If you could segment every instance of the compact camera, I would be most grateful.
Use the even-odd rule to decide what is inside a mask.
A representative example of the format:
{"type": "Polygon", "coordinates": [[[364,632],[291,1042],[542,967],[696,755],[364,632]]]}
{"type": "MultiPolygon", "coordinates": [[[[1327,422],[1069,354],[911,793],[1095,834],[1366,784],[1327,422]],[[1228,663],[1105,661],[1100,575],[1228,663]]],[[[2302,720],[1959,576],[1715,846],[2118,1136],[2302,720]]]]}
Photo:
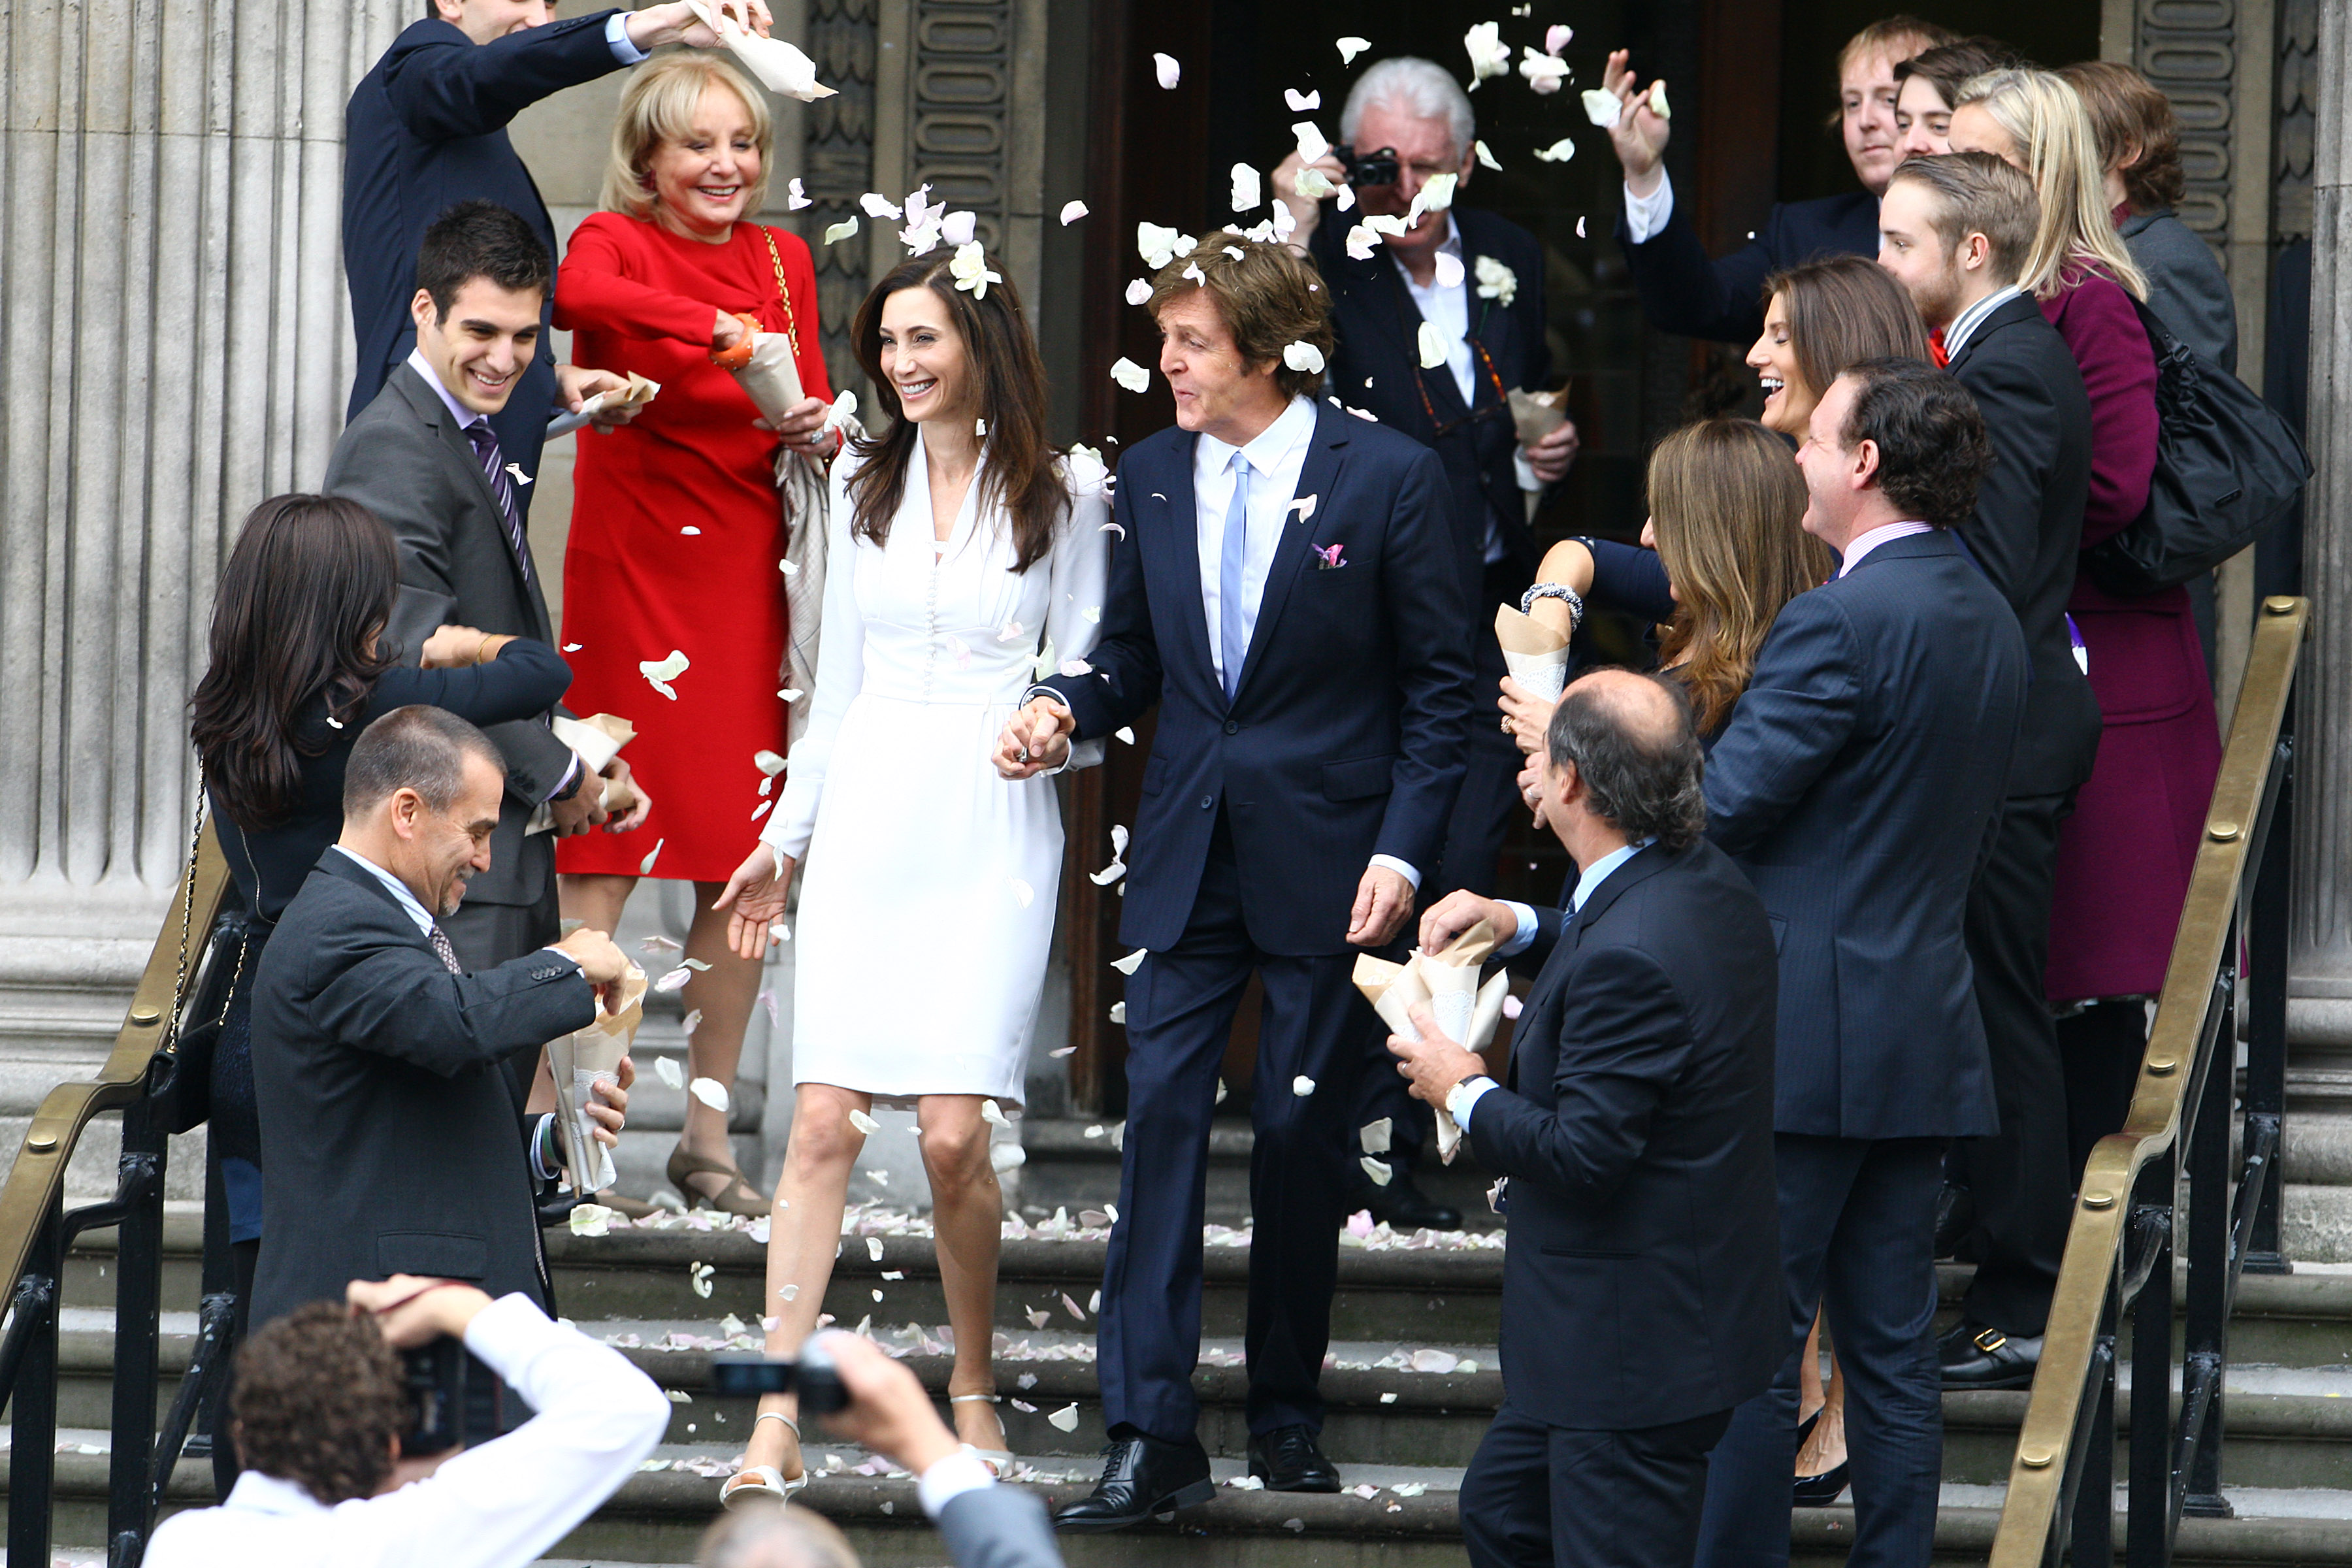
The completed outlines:
{"type": "Polygon", "coordinates": [[[711,1360],[713,1391],[723,1396],[747,1397],[797,1392],[799,1411],[802,1416],[832,1415],[848,1407],[851,1400],[833,1362],[818,1343],[803,1344],[798,1362],[750,1355],[721,1355],[711,1360]]]}
{"type": "Polygon", "coordinates": [[[403,1457],[427,1457],[492,1440],[505,1432],[504,1384],[498,1375],[468,1352],[460,1339],[446,1336],[401,1353],[410,1417],[400,1439],[403,1457]]]}
{"type": "Polygon", "coordinates": [[[1350,144],[1338,144],[1332,148],[1332,155],[1346,168],[1348,184],[1357,188],[1396,184],[1401,177],[1400,161],[1393,148],[1383,147],[1359,155],[1350,144]]]}

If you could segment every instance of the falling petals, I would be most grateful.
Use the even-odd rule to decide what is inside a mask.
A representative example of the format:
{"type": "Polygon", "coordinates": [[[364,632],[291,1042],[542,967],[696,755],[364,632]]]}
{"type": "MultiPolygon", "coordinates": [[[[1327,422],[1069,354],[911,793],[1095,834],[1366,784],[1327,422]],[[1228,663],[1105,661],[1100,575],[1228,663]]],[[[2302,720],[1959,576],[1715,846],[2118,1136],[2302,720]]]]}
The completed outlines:
{"type": "Polygon", "coordinates": [[[1296,89],[1285,89],[1285,101],[1290,111],[1302,113],[1320,109],[1320,92],[1301,93],[1296,89]]]}
{"type": "Polygon", "coordinates": [[[644,857],[640,863],[640,875],[651,875],[655,864],[666,841],[666,838],[657,839],[655,847],[644,857]]]}
{"type": "Polygon", "coordinates": [[[1456,173],[1448,172],[1431,175],[1411,203],[1405,221],[1409,227],[1423,213],[1443,211],[1450,208],[1459,176],[1456,173]]]}
{"type": "Polygon", "coordinates": [[[1360,1128],[1360,1145],[1363,1152],[1375,1154],[1388,1152],[1392,1145],[1393,1118],[1382,1117],[1360,1128]]]}
{"type": "Polygon", "coordinates": [[[1329,150],[1330,144],[1312,121],[1301,121],[1293,124],[1292,129],[1301,162],[1311,163],[1322,158],[1329,150]]]}
{"type": "Polygon", "coordinates": [[[1235,163],[1230,172],[1231,187],[1230,194],[1232,210],[1237,213],[1249,211],[1260,205],[1264,200],[1261,176],[1255,167],[1245,163],[1235,163]]]}
{"type": "Polygon", "coordinates": [[[1614,128],[1620,120],[1622,109],[1621,101],[1614,93],[1598,89],[1584,89],[1580,98],[1590,121],[1594,126],[1606,130],[1614,128]]]}
{"type": "Polygon", "coordinates": [[[1441,251],[1434,257],[1434,270],[1436,286],[1444,290],[1461,287],[1465,278],[1465,268],[1458,257],[1447,251],[1441,251]]]}
{"type": "Polygon", "coordinates": [[[1519,1017],[1523,1009],[1523,1003],[1519,997],[1507,994],[1503,1000],[1502,1012],[1506,1018],[1515,1020],[1519,1017]]]}
{"type": "Polygon", "coordinates": [[[663,951],[680,951],[682,944],[677,940],[665,935],[656,934],[644,938],[640,944],[642,951],[649,953],[663,951]]]}
{"type": "Polygon", "coordinates": [[[940,238],[948,245],[959,247],[972,242],[976,230],[976,214],[966,209],[948,212],[940,225],[940,238]]]}
{"type": "Polygon", "coordinates": [[[1170,265],[1178,254],[1191,250],[1195,243],[1193,238],[1177,230],[1144,221],[1138,224],[1138,250],[1148,268],[1157,270],[1170,265]]]}
{"type": "Polygon", "coordinates": [[[1486,168],[1499,172],[1503,168],[1483,140],[1474,141],[1474,152],[1479,163],[1486,168]]]}
{"type": "Polygon", "coordinates": [[[1112,1003],[1108,1010],[1108,1021],[1122,1026],[1127,1022],[1126,1003],[1123,1000],[1112,1003]]]}
{"type": "Polygon", "coordinates": [[[1433,369],[1444,365],[1447,360],[1448,347],[1444,332],[1433,322],[1423,321],[1418,328],[1418,363],[1423,369],[1433,369]]]}
{"type": "Polygon", "coordinates": [[[1549,163],[1561,163],[1570,160],[1575,155],[1576,144],[1573,139],[1565,137],[1546,147],[1537,149],[1534,154],[1538,161],[1549,163]]]}
{"type": "Polygon", "coordinates": [[[681,965],[665,973],[653,983],[652,988],[656,993],[666,994],[679,992],[693,977],[693,971],[681,965]]]}
{"type": "Polygon", "coordinates": [[[1303,373],[1321,373],[1326,367],[1326,360],[1322,352],[1316,345],[1302,342],[1292,342],[1285,346],[1283,353],[1284,363],[1292,371],[1303,373]]]}
{"type": "Polygon", "coordinates": [[[1115,737],[1125,743],[1132,745],[1137,743],[1133,730],[1129,727],[1122,727],[1113,732],[1115,737]]]}
{"type": "Polygon", "coordinates": [[[777,1293],[782,1300],[790,1302],[796,1300],[801,1289],[796,1283],[787,1283],[778,1288],[777,1293]]]}
{"type": "Polygon", "coordinates": [[[1087,1314],[1066,1291],[1060,1295],[1061,1304],[1073,1319],[1082,1322],[1087,1321],[1087,1314]]]}
{"type": "Polygon", "coordinates": [[[1368,1154],[1360,1158],[1360,1166],[1367,1177],[1377,1186],[1384,1187],[1390,1184],[1393,1177],[1392,1168],[1385,1162],[1368,1154]]]}
{"type": "Polygon", "coordinates": [[[1532,90],[1542,95],[1557,93],[1570,75],[1567,64],[1551,53],[1539,53],[1532,48],[1525,48],[1518,68],[1519,74],[1526,78],[1532,90]]]}
{"type": "Polygon", "coordinates": [[[1353,58],[1370,47],[1369,40],[1359,37],[1350,36],[1339,38],[1336,42],[1336,46],[1342,58],[1343,66],[1352,64],[1353,58]]]}
{"type": "Polygon", "coordinates": [[[1138,279],[1130,281],[1126,289],[1124,298],[1130,306],[1141,306],[1148,300],[1152,291],[1152,287],[1149,279],[1138,279]]]}
{"type": "Polygon", "coordinates": [[[859,220],[855,215],[842,221],[829,226],[823,232],[821,243],[830,245],[855,236],[859,229],[859,220]]]}
{"type": "Polygon", "coordinates": [[[1545,53],[1557,56],[1561,53],[1573,37],[1573,27],[1564,24],[1555,24],[1548,27],[1544,46],[1545,53]]]}
{"type": "Polygon", "coordinates": [[[982,1120],[992,1126],[1009,1128],[1013,1125],[994,1099],[983,1100],[982,1110],[982,1120]]]}
{"type": "Polygon", "coordinates": [[[1302,1074],[1294,1078],[1291,1087],[1294,1096],[1303,1098],[1312,1096],[1317,1089],[1316,1079],[1302,1074]]]}
{"type": "Polygon", "coordinates": [[[642,675],[656,690],[671,700],[676,700],[676,692],[669,683],[689,668],[689,659],[682,651],[674,649],[665,659],[640,661],[638,667],[642,675]]]}
{"type": "Polygon", "coordinates": [[[1150,384],[1150,372],[1123,355],[1111,367],[1111,378],[1128,392],[1139,394],[1146,391],[1150,384]]]}
{"type": "Polygon", "coordinates": [[[1110,831],[1114,851],[1112,860],[1100,871],[1089,873],[1089,878],[1097,886],[1108,886],[1125,874],[1127,868],[1123,858],[1129,842],[1129,832],[1124,826],[1114,825],[1110,831]]]}
{"type": "Polygon", "coordinates": [[[761,773],[772,777],[781,773],[786,764],[786,758],[772,750],[756,751],[752,761],[761,773]]]}
{"type": "Polygon", "coordinates": [[[683,1089],[685,1081],[679,1064],[675,1058],[664,1056],[655,1058],[656,1075],[670,1089],[683,1089]]]}
{"type": "Polygon", "coordinates": [[[1059,222],[1066,226],[1087,216],[1090,210],[1083,200],[1073,200],[1065,204],[1059,213],[1059,222]]]}
{"type": "Polygon", "coordinates": [[[1110,966],[1127,975],[1132,977],[1148,953],[1148,950],[1139,948],[1123,958],[1111,962],[1110,966]]]}
{"type": "Polygon", "coordinates": [[[879,1123],[864,1111],[853,1109],[848,1113],[848,1120],[853,1127],[862,1134],[870,1135],[879,1130],[879,1123]]]}
{"type": "Polygon", "coordinates": [[[1302,523],[1310,520],[1316,513],[1319,500],[1319,495],[1311,493],[1296,499],[1289,509],[1302,523]]]}
{"type": "Polygon", "coordinates": [[[1078,1406],[1075,1401],[1062,1409],[1053,1412],[1046,1416],[1049,1423],[1066,1433],[1074,1431],[1078,1424],[1078,1406]]]}
{"type": "Polygon", "coordinates": [[[690,1037],[698,1026],[703,1016],[702,1010],[698,1008],[688,1012],[682,1020],[681,1032],[690,1037]]]}
{"type": "Polygon", "coordinates": [[[689,1092],[698,1100],[715,1111],[724,1114],[730,1109],[730,1099],[727,1087],[713,1079],[703,1077],[693,1079],[689,1086],[689,1092]]]}
{"type": "Polygon", "coordinates": [[[698,1297],[708,1300],[711,1295],[714,1269],[707,1263],[696,1262],[690,1265],[689,1280],[691,1287],[698,1297]]]}
{"type": "Polygon", "coordinates": [[[859,197],[859,205],[867,216],[877,218],[898,219],[904,216],[904,209],[899,205],[893,204],[877,193],[868,192],[859,197]]]}
{"type": "Polygon", "coordinates": [[[805,195],[802,179],[794,176],[789,183],[787,195],[787,208],[791,211],[803,210],[814,205],[813,200],[805,195]]]}
{"type": "Polygon", "coordinates": [[[1473,77],[1470,86],[1474,90],[1478,84],[1488,78],[1503,74],[1509,68],[1509,49],[1499,38],[1499,24],[1492,20],[1473,25],[1465,35],[1464,43],[1471,63],[1473,77]]]}
{"type": "Polygon", "coordinates": [[[1172,90],[1177,88],[1181,80],[1181,69],[1180,63],[1173,58],[1164,53],[1156,53],[1152,56],[1156,79],[1160,87],[1164,89],[1172,90]]]}
{"type": "Polygon", "coordinates": [[[1665,83],[1661,79],[1653,83],[1648,95],[1649,108],[1662,120],[1671,120],[1671,113],[1667,100],[1665,83]]]}
{"type": "Polygon", "coordinates": [[[877,1237],[868,1237],[866,1242],[870,1261],[878,1263],[883,1259],[884,1248],[881,1239],[877,1237]]]}

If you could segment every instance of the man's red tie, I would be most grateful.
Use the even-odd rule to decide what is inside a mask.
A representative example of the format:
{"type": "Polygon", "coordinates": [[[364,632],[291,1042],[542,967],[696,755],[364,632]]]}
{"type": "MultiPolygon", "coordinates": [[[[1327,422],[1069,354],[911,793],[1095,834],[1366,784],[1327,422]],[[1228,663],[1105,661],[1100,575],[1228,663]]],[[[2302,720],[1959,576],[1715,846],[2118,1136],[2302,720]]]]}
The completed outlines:
{"type": "Polygon", "coordinates": [[[1931,331],[1928,342],[1930,355],[1934,363],[1939,368],[1947,368],[1950,360],[1945,346],[1944,329],[1939,327],[1931,331]]]}

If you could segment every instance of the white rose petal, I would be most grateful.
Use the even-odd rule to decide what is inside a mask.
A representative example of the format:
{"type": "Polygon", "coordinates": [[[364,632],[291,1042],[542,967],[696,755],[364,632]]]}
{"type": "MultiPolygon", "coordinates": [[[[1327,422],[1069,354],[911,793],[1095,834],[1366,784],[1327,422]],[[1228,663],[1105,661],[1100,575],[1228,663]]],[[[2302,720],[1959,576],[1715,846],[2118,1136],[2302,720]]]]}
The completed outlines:
{"type": "Polygon", "coordinates": [[[1502,167],[1483,140],[1474,141],[1474,151],[1479,164],[1499,173],[1502,167]]]}
{"type": "Polygon", "coordinates": [[[1368,260],[1373,256],[1380,243],[1377,232],[1367,223],[1360,222],[1350,228],[1344,240],[1347,256],[1355,260],[1368,260]]]}
{"type": "Polygon", "coordinates": [[[899,219],[905,213],[899,205],[893,204],[877,193],[869,192],[862,195],[859,199],[859,205],[866,215],[877,218],[899,219]]]}
{"type": "Polygon", "coordinates": [[[1230,194],[1232,210],[1238,213],[1249,211],[1260,205],[1264,200],[1261,177],[1258,171],[1246,163],[1235,163],[1230,172],[1231,187],[1230,194]]]}
{"type": "Polygon", "coordinates": [[[1169,265],[1177,254],[1192,249],[1194,241],[1175,229],[1143,221],[1138,223],[1138,250],[1148,268],[1157,270],[1169,265]]]}
{"type": "Polygon", "coordinates": [[[804,194],[802,178],[794,177],[789,182],[787,207],[791,211],[803,210],[814,205],[813,200],[804,194]]]}
{"type": "Polygon", "coordinates": [[[715,1079],[706,1077],[699,1077],[692,1080],[688,1087],[690,1094],[714,1110],[723,1114],[730,1110],[730,1101],[728,1088],[715,1079]]]}
{"type": "Polygon", "coordinates": [[[682,1032],[690,1037],[698,1026],[703,1016],[702,1010],[698,1008],[688,1012],[682,1020],[682,1032]]]}
{"type": "Polygon", "coordinates": [[[1126,1022],[1126,1003],[1122,1000],[1112,1004],[1108,1011],[1108,1018],[1110,1022],[1123,1026],[1126,1022]]]}
{"type": "Polygon", "coordinates": [[[1564,24],[1554,24],[1548,27],[1543,52],[1556,56],[1561,54],[1573,37],[1573,27],[1564,24]]]}
{"type": "Polygon", "coordinates": [[[1163,89],[1173,90],[1181,81],[1181,68],[1180,63],[1171,56],[1163,53],[1156,53],[1152,56],[1157,82],[1163,89]]]}
{"type": "Polygon", "coordinates": [[[1074,1431],[1078,1423],[1078,1405],[1074,1402],[1062,1409],[1049,1414],[1047,1417],[1049,1423],[1066,1433],[1074,1431]]]}
{"type": "Polygon", "coordinates": [[[1133,731],[1130,727],[1122,727],[1113,732],[1116,738],[1128,744],[1132,745],[1137,743],[1136,737],[1133,731]]]}
{"type": "Polygon", "coordinates": [[[693,977],[694,972],[683,964],[665,973],[653,983],[652,988],[656,993],[667,994],[680,991],[693,977]]]}
{"type": "Polygon", "coordinates": [[[603,1237],[608,1234],[610,1222],[614,1211],[593,1203],[583,1203],[575,1206],[569,1216],[569,1224],[572,1234],[583,1237],[603,1237]]]}
{"type": "Polygon", "coordinates": [[[1465,35],[1465,47],[1470,59],[1473,72],[1472,89],[1487,78],[1506,73],[1509,68],[1509,49],[1499,39],[1499,23],[1487,21],[1472,26],[1465,35]]]}
{"type": "Polygon", "coordinates": [[[1065,204],[1059,214],[1059,222],[1066,226],[1087,216],[1090,210],[1085,202],[1080,200],[1073,200],[1065,204]]]}
{"type": "Polygon", "coordinates": [[[1420,365],[1426,370],[1444,366],[1447,362],[1448,347],[1444,332],[1433,322],[1423,321],[1418,330],[1418,353],[1420,365]]]}
{"type": "Polygon", "coordinates": [[[884,1247],[881,1239],[876,1237],[868,1237],[866,1240],[869,1260],[879,1263],[884,1256],[884,1247]]]}
{"type": "Polygon", "coordinates": [[[1296,499],[1288,510],[1297,515],[1302,523],[1310,520],[1316,513],[1319,500],[1319,495],[1311,493],[1296,499]]]}
{"type": "Polygon", "coordinates": [[[1384,1153],[1389,1152],[1391,1146],[1393,1125],[1392,1118],[1383,1117],[1362,1127],[1360,1131],[1360,1146],[1367,1153],[1384,1153]]]}
{"type": "Polygon", "coordinates": [[[800,1287],[795,1283],[788,1283],[777,1289],[779,1297],[788,1302],[794,1300],[800,1292],[800,1287]]]}
{"type": "Polygon", "coordinates": [[[1295,1096],[1302,1098],[1311,1096],[1317,1089],[1316,1080],[1305,1075],[1299,1075],[1294,1078],[1291,1087],[1295,1096]]]}
{"type": "Polygon", "coordinates": [[[785,757],[772,751],[764,749],[755,752],[753,759],[755,765],[763,773],[772,777],[782,772],[786,764],[785,757]]]}
{"type": "Polygon", "coordinates": [[[1387,1163],[1368,1154],[1360,1158],[1360,1165],[1366,1175],[1375,1185],[1384,1187],[1390,1184],[1393,1177],[1393,1171],[1387,1163]]]}
{"type": "Polygon", "coordinates": [[[1138,279],[1130,281],[1125,292],[1126,301],[1132,306],[1141,306],[1149,300],[1153,287],[1148,279],[1138,279]]]}
{"type": "Polygon", "coordinates": [[[1525,47],[1518,69],[1535,93],[1544,95],[1556,94],[1569,78],[1570,70],[1565,62],[1553,55],[1525,47]]]}
{"type": "Polygon", "coordinates": [[[1460,258],[1450,252],[1440,251],[1434,258],[1434,271],[1436,285],[1443,289],[1450,289],[1461,287],[1465,276],[1465,269],[1460,258]]]}
{"type": "Polygon", "coordinates": [[[1549,163],[1562,163],[1572,159],[1576,151],[1576,144],[1572,138],[1562,138],[1549,146],[1536,150],[1534,156],[1539,161],[1549,163]]]}
{"type": "Polygon", "coordinates": [[[1343,66],[1351,65],[1354,58],[1370,47],[1369,40],[1359,37],[1350,36],[1339,38],[1335,44],[1342,57],[1343,66]]]}
{"type": "Polygon", "coordinates": [[[655,1072],[664,1084],[672,1089],[684,1089],[685,1079],[678,1062],[673,1058],[663,1056],[655,1059],[655,1072]]]}
{"type": "Polygon", "coordinates": [[[1622,105],[1615,94],[1599,89],[1584,89],[1580,95],[1583,107],[1591,122],[1595,126],[1605,130],[1616,127],[1622,113],[1622,105]]]}
{"type": "Polygon", "coordinates": [[[1442,1374],[1455,1372],[1461,1365],[1460,1359],[1450,1352],[1433,1349],[1423,1349],[1412,1352],[1409,1363],[1412,1369],[1418,1373],[1442,1374]]]}
{"type": "Polygon", "coordinates": [[[1292,371],[1305,373],[1320,373],[1327,367],[1324,354],[1316,345],[1302,342],[1292,342],[1285,346],[1283,353],[1284,363],[1292,371]]]}
{"type": "Polygon", "coordinates": [[[830,245],[856,235],[859,227],[859,219],[853,216],[842,221],[829,226],[823,232],[821,243],[830,245]]]}
{"type": "Polygon", "coordinates": [[[1294,123],[1292,127],[1299,157],[1303,163],[1312,163],[1325,155],[1331,146],[1312,121],[1302,121],[1294,123]]]}
{"type": "Polygon", "coordinates": [[[1147,390],[1150,378],[1150,372],[1123,355],[1116,362],[1111,370],[1112,380],[1130,393],[1141,393],[1147,390]]]}
{"type": "Polygon", "coordinates": [[[1149,950],[1138,949],[1119,960],[1111,961],[1110,966],[1127,975],[1133,976],[1149,950]]]}
{"type": "Polygon", "coordinates": [[[689,668],[689,659],[682,651],[674,649],[665,659],[640,661],[638,667],[642,675],[656,691],[671,700],[676,700],[676,693],[669,683],[689,668]]]}
{"type": "Polygon", "coordinates": [[[1011,1123],[995,1099],[983,1100],[982,1112],[983,1121],[991,1125],[1010,1128],[1011,1123]]]}
{"type": "Polygon", "coordinates": [[[1671,120],[1671,113],[1667,100],[1665,85],[1662,79],[1654,82],[1648,96],[1649,107],[1661,120],[1671,120]]]}
{"type": "Polygon", "coordinates": [[[949,211],[942,221],[940,232],[942,242],[951,246],[959,247],[972,242],[976,230],[976,214],[968,210],[949,211]]]}
{"type": "Polygon", "coordinates": [[[1301,167],[1294,176],[1294,192],[1301,197],[1318,201],[1334,194],[1336,188],[1321,170],[1311,167],[1301,167]]]}
{"type": "Polygon", "coordinates": [[[1431,175],[1411,204],[1403,224],[1409,227],[1423,213],[1443,211],[1450,208],[1459,175],[1449,172],[1431,175]]]}
{"type": "Polygon", "coordinates": [[[871,1135],[879,1130],[879,1123],[866,1112],[853,1109],[848,1113],[848,1119],[853,1127],[862,1134],[871,1135]]]}
{"type": "Polygon", "coordinates": [[[1320,90],[1302,94],[1296,89],[1285,89],[1285,99],[1286,105],[1291,111],[1304,113],[1320,108],[1320,90]]]}

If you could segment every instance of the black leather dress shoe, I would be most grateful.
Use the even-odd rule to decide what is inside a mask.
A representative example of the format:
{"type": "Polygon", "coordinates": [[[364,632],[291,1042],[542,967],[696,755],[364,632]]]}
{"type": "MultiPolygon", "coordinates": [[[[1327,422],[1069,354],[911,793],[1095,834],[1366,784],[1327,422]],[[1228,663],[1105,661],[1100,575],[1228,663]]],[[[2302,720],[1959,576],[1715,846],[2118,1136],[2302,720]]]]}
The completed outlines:
{"type": "Polygon", "coordinates": [[[1266,1491],[1334,1493],[1341,1489],[1339,1471],[1318,1448],[1314,1429],[1303,1425],[1291,1425],[1252,1436],[1248,1445],[1249,1473],[1264,1481],[1266,1491]]]}
{"type": "Polygon", "coordinates": [[[1208,1458],[1197,1438],[1175,1444],[1145,1435],[1114,1439],[1106,1448],[1102,1475],[1092,1494],[1057,1511],[1054,1522],[1057,1531],[1108,1532],[1178,1509],[1209,1501],[1215,1496],[1208,1458]]]}
{"type": "Polygon", "coordinates": [[[2030,1387],[2036,1372],[2042,1342],[2042,1337],[2024,1338],[2003,1335],[2000,1331],[1963,1321],[1942,1336],[1938,1347],[1942,1385],[1946,1390],[1993,1390],[2030,1387]]]}
{"type": "Polygon", "coordinates": [[[1364,1185],[1357,1194],[1357,1202],[1369,1212],[1375,1222],[1387,1222],[1393,1230],[1407,1232],[1422,1229],[1454,1231],[1463,1228],[1462,1211],[1431,1199],[1419,1189],[1409,1171],[1391,1165],[1396,1173],[1386,1186],[1364,1185]]]}

